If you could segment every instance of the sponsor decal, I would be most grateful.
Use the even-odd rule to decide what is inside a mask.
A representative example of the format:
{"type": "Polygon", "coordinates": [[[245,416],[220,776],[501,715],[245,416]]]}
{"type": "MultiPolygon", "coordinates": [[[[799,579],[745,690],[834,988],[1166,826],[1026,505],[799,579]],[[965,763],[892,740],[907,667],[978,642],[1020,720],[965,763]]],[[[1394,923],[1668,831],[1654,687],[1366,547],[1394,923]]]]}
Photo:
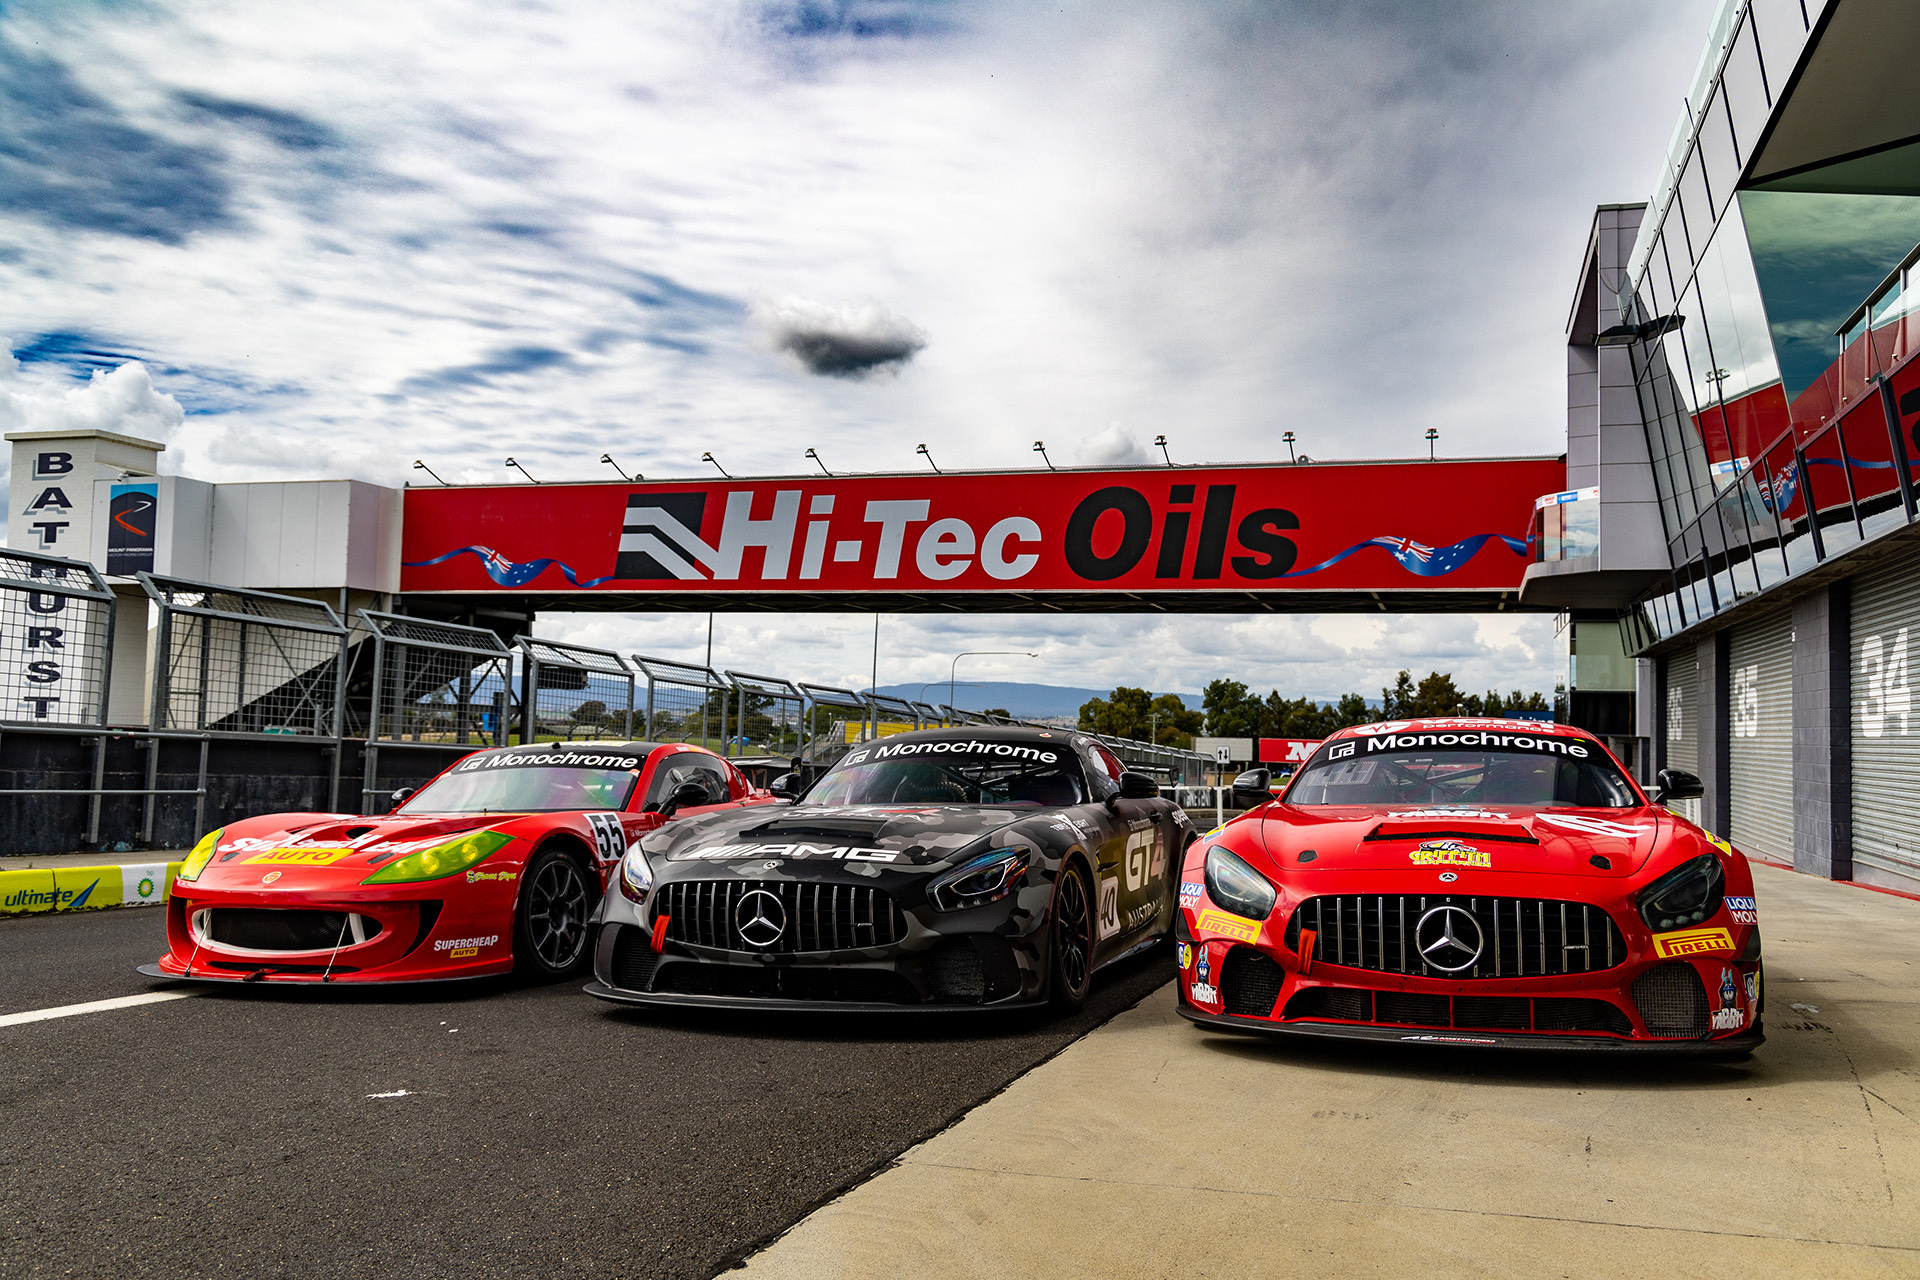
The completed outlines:
{"type": "Polygon", "coordinates": [[[1181,907],[1191,909],[1198,905],[1204,892],[1204,884],[1200,883],[1184,882],[1179,885],[1179,903],[1181,907]]]}
{"type": "Polygon", "coordinates": [[[245,864],[290,864],[326,866],[359,852],[355,847],[334,845],[315,845],[311,846],[290,846],[272,849],[250,855],[241,861],[245,864]]]}
{"type": "Polygon", "coordinates": [[[1536,820],[1590,835],[1600,835],[1630,839],[1649,833],[1653,828],[1643,825],[1622,823],[1609,820],[1578,815],[1548,814],[1538,814],[1536,820]]]}
{"type": "Polygon", "coordinates": [[[1478,1037],[1435,1035],[1410,1035],[1400,1037],[1403,1041],[1410,1042],[1445,1043],[1487,1045],[1497,1044],[1499,1040],[1489,1037],[1478,1037]]]}
{"type": "Polygon", "coordinates": [[[1385,733],[1360,739],[1367,754],[1434,748],[1493,748],[1506,751],[1559,755],[1577,759],[1588,759],[1592,753],[1581,740],[1537,733],[1516,733],[1476,729],[1452,732],[1385,733]]]}
{"type": "Polygon", "coordinates": [[[1035,761],[1041,763],[1056,763],[1062,758],[1057,752],[1018,743],[988,742],[973,740],[950,740],[913,742],[878,746],[870,753],[876,759],[924,755],[954,754],[1035,761]]]}
{"type": "Polygon", "coordinates": [[[1732,938],[1727,930],[1719,928],[1701,928],[1654,936],[1656,954],[1661,958],[1669,958],[1718,953],[1731,953],[1734,949],[1732,938]]]}
{"type": "Polygon", "coordinates": [[[1138,892],[1147,881],[1154,856],[1156,841],[1154,831],[1144,830],[1129,836],[1123,854],[1123,865],[1127,889],[1130,894],[1138,892]]]}
{"type": "Polygon", "coordinates": [[[1209,909],[1200,914],[1196,923],[1197,927],[1240,941],[1251,943],[1257,938],[1262,927],[1260,923],[1235,915],[1209,909]]]}
{"type": "Polygon", "coordinates": [[[281,878],[283,873],[280,871],[277,870],[266,873],[262,878],[262,885],[268,885],[273,884],[281,878]]]}
{"type": "Polygon", "coordinates": [[[1736,896],[1730,895],[1725,898],[1725,904],[1733,921],[1741,924],[1752,925],[1757,923],[1757,905],[1754,898],[1747,896],[1736,896]]]}
{"type": "Polygon", "coordinates": [[[142,899],[150,898],[154,893],[156,886],[154,880],[150,877],[143,877],[138,883],[135,890],[136,896],[142,899]]]}
{"type": "Polygon", "coordinates": [[[484,882],[512,882],[518,878],[518,873],[509,871],[488,872],[469,870],[465,874],[466,882],[470,884],[484,882]]]}
{"type": "Polygon", "coordinates": [[[1354,756],[1358,748],[1355,741],[1349,740],[1334,745],[1328,749],[1326,759],[1330,761],[1344,759],[1354,756]]]}
{"type": "Polygon", "coordinates": [[[539,750],[535,751],[510,751],[472,756],[455,766],[454,772],[462,774],[483,771],[540,767],[635,769],[641,765],[641,758],[628,754],[581,752],[576,751],[539,750]]]}
{"type": "Polygon", "coordinates": [[[1738,1030],[1745,1026],[1746,1018],[1745,1013],[1737,1008],[1728,1007],[1714,1011],[1710,1019],[1712,1030],[1718,1031],[1738,1030]]]}
{"type": "Polygon", "coordinates": [[[1744,981],[1749,1007],[1757,1011],[1760,1006],[1761,973],[1757,970],[1745,975],[1744,981]]]}
{"type": "Polygon", "coordinates": [[[477,954],[479,949],[494,946],[499,940],[499,934],[486,936],[436,940],[433,949],[436,953],[447,953],[453,958],[471,957],[477,954]]]}
{"type": "Polygon", "coordinates": [[[1720,990],[1721,1003],[1723,1008],[1732,1008],[1735,1004],[1738,993],[1738,988],[1734,971],[1729,967],[1723,966],[1720,990]]]}
{"type": "Polygon", "coordinates": [[[705,846],[677,856],[679,860],[725,860],[774,857],[791,860],[833,860],[863,862],[893,862],[899,857],[896,852],[873,847],[845,847],[798,842],[784,844],[752,843],[705,846]]]}
{"type": "Polygon", "coordinates": [[[1098,893],[1097,934],[1103,940],[1119,933],[1121,929],[1119,910],[1119,877],[1109,876],[1099,879],[1098,893]]]}
{"type": "Polygon", "coordinates": [[[1420,866],[1462,866],[1485,869],[1491,869],[1491,854],[1457,840],[1436,840],[1422,843],[1408,855],[1412,864],[1420,866]]]}
{"type": "Polygon", "coordinates": [[[1203,945],[1198,950],[1197,965],[1195,976],[1199,982],[1210,982],[1210,962],[1207,948],[1203,945]]]}
{"type": "Polygon", "coordinates": [[[1214,1004],[1219,1003],[1219,993],[1216,986],[1200,981],[1196,981],[1190,985],[1190,998],[1193,1003],[1214,1004]]]}
{"type": "Polygon", "coordinates": [[[1703,833],[1708,843],[1722,852],[1731,855],[1735,851],[1729,842],[1709,833],[1703,833]]]}
{"type": "Polygon", "coordinates": [[[1177,965],[1183,971],[1191,967],[1193,962],[1193,949],[1189,943],[1179,942],[1176,946],[1177,965]]]}
{"type": "Polygon", "coordinates": [[[4,899],[4,907],[20,910],[73,910],[85,907],[99,880],[95,879],[78,892],[57,887],[44,891],[27,888],[15,891],[4,899]]]}
{"type": "Polygon", "coordinates": [[[1128,912],[1126,920],[1126,929],[1130,931],[1152,921],[1157,914],[1157,907],[1153,904],[1149,903],[1133,908],[1128,912]]]}
{"type": "Polygon", "coordinates": [[[1508,820],[1510,815],[1498,812],[1464,807],[1438,807],[1392,811],[1388,816],[1393,820],[1424,819],[1465,820],[1508,820]]]}

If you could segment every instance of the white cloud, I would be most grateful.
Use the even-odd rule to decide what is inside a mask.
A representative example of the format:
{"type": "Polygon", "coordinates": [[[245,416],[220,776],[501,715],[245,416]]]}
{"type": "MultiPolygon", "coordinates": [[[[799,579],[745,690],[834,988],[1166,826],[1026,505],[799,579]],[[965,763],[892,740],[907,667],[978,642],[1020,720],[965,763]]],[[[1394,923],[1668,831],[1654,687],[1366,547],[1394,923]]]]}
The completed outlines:
{"type": "Polygon", "coordinates": [[[1118,421],[1109,424],[1107,428],[1082,439],[1077,452],[1077,461],[1082,465],[1092,466],[1113,465],[1146,465],[1153,460],[1147,449],[1118,421]]]}

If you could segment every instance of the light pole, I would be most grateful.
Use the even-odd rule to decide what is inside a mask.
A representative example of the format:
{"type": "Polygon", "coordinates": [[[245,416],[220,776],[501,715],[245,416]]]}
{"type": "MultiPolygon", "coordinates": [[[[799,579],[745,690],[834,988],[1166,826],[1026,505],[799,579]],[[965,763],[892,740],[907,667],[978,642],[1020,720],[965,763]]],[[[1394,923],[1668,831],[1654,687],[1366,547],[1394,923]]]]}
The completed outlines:
{"type": "Polygon", "coordinates": [[[958,662],[961,658],[969,656],[1023,656],[1036,659],[1038,654],[1024,651],[965,651],[955,655],[950,664],[949,695],[948,707],[953,709],[956,683],[955,674],[958,662]]]}

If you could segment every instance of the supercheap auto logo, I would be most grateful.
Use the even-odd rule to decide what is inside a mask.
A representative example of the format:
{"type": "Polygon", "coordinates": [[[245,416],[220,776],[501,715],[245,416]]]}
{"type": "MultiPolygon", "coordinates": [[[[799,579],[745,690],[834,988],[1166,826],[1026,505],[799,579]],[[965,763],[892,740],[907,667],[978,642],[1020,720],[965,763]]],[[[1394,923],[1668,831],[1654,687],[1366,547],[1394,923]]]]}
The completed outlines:
{"type": "Polygon", "coordinates": [[[1412,864],[1423,866],[1460,866],[1484,869],[1492,869],[1491,854],[1457,840],[1436,840],[1422,843],[1408,855],[1412,864]]]}

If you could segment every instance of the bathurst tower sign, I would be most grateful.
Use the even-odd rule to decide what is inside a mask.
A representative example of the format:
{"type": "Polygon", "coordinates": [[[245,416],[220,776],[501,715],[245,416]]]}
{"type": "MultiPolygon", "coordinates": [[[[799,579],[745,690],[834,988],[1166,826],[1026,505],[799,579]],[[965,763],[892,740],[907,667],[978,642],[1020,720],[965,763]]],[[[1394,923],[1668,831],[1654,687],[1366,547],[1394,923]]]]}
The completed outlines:
{"type": "Polygon", "coordinates": [[[645,595],[651,607],[709,607],[718,592],[737,607],[742,592],[802,608],[869,596],[899,596],[885,607],[997,607],[981,597],[1004,596],[1009,604],[1125,607],[1124,596],[1152,597],[1179,607],[1242,608],[1248,596],[1316,596],[1266,607],[1327,607],[1338,595],[1369,608],[1390,592],[1402,608],[1419,596],[1514,595],[1531,555],[1527,540],[1535,498],[1564,484],[1564,465],[1555,458],[1469,461],[821,477],[688,483],[558,485],[412,489],[406,494],[402,590],[411,592],[581,597],[540,607],[618,608],[623,595],[645,595]]]}

